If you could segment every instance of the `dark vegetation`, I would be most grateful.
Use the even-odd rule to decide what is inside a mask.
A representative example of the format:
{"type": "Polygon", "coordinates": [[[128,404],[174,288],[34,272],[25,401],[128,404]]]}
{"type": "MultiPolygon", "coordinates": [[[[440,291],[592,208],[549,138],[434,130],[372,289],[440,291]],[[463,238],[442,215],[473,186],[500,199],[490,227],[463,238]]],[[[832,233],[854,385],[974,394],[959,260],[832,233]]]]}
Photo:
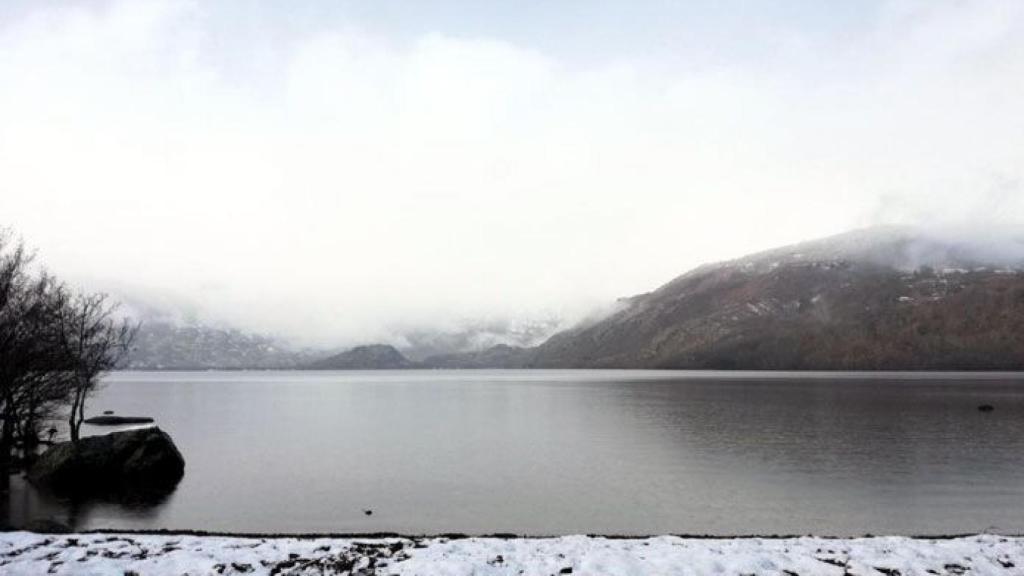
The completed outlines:
{"type": "Polygon", "coordinates": [[[0,483],[6,484],[13,467],[22,459],[32,457],[45,434],[51,442],[55,432],[54,421],[63,419],[67,424],[72,442],[79,442],[87,398],[95,390],[101,374],[116,367],[128,351],[137,327],[116,317],[116,306],[103,294],[80,294],[44,271],[39,271],[32,265],[32,254],[6,230],[0,233],[0,483]]]}

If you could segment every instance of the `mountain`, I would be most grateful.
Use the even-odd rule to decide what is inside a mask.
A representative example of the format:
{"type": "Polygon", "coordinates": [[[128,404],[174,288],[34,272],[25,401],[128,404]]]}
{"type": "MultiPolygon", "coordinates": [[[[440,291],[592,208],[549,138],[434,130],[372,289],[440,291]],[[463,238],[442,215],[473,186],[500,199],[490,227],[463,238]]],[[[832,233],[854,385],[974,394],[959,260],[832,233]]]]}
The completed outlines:
{"type": "Polygon", "coordinates": [[[306,349],[296,350],[284,343],[269,337],[245,333],[237,330],[215,328],[199,324],[184,325],[160,320],[143,320],[125,364],[127,369],[282,369],[303,367],[326,353],[306,349]]]}
{"type": "Polygon", "coordinates": [[[529,367],[533,362],[535,348],[527,348],[500,344],[483,350],[477,351],[436,355],[427,358],[419,363],[417,367],[442,369],[461,368],[490,368],[509,369],[529,367]]]}
{"type": "Polygon", "coordinates": [[[883,226],[770,250],[730,261],[700,266],[651,292],[620,299],[608,314],[557,333],[537,345],[558,323],[472,323],[450,332],[413,332],[400,339],[400,349],[384,344],[362,346],[334,355],[326,351],[292,349],[276,339],[197,325],[145,322],[127,366],[133,368],[301,368],[332,369],[471,368],[671,368],[795,370],[855,370],[1024,369],[1024,241],[1017,238],[960,237],[954,240],[908,228],[883,226]]]}
{"type": "MultiPolygon", "coordinates": [[[[617,308],[604,318],[559,333],[537,347],[514,352],[497,349],[495,367],[755,369],[772,370],[859,370],[1024,369],[1024,251],[1020,242],[944,241],[908,228],[874,228],[776,249],[731,261],[702,266],[675,279],[652,292],[621,300],[617,308]]],[[[484,367],[488,352],[446,358],[445,366],[484,367]]]]}
{"type": "Polygon", "coordinates": [[[402,369],[414,367],[412,363],[393,346],[381,344],[357,346],[350,350],[316,361],[308,366],[313,369],[340,370],[402,369]]]}
{"type": "Polygon", "coordinates": [[[406,357],[414,361],[422,361],[427,358],[445,356],[462,353],[475,353],[493,348],[500,349],[507,347],[520,348],[533,347],[545,341],[559,329],[562,323],[560,319],[553,316],[511,319],[507,318],[466,320],[461,322],[456,322],[444,329],[427,329],[423,328],[407,331],[400,336],[396,346],[406,357]]]}
{"type": "MultiPolygon", "coordinates": [[[[387,368],[431,367],[421,362],[430,357],[437,357],[440,365],[444,357],[457,354],[535,346],[554,333],[561,322],[554,317],[467,319],[449,323],[443,328],[417,328],[398,333],[393,339],[395,353],[372,346],[340,353],[337,347],[297,347],[282,337],[248,332],[207,322],[201,312],[187,302],[150,296],[122,287],[116,297],[121,306],[121,315],[142,325],[123,367],[127,369],[154,370],[261,369],[303,369],[334,365],[341,369],[348,366],[358,370],[376,366],[387,368]]],[[[473,363],[499,364],[496,352],[489,352],[473,363]]]]}

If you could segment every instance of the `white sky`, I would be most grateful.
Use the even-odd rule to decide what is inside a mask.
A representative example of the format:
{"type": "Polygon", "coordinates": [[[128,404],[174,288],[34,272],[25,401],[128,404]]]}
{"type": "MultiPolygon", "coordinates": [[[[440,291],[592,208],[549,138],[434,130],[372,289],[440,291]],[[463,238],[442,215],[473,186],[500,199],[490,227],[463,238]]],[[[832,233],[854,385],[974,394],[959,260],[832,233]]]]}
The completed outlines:
{"type": "Polygon", "coordinates": [[[22,233],[53,271],[76,282],[194,309],[201,315],[247,328],[339,345],[382,339],[399,330],[476,317],[575,316],[617,297],[647,291],[700,263],[881,222],[967,223],[980,231],[1024,225],[1024,3],[1017,0],[850,2],[843,9],[821,2],[429,2],[218,3],[153,0],[70,3],[9,0],[0,9],[0,222],[22,233]]]}

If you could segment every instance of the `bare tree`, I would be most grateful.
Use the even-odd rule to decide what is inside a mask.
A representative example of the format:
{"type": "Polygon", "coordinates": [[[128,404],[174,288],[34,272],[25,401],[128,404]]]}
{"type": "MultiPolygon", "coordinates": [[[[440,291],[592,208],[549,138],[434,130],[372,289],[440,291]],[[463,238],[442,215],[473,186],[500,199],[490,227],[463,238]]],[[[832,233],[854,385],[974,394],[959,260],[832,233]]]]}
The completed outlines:
{"type": "Polygon", "coordinates": [[[19,446],[26,458],[32,458],[41,441],[40,437],[44,428],[52,429],[52,422],[62,417],[72,388],[71,373],[65,370],[55,370],[36,374],[26,381],[26,385],[21,387],[22,395],[17,403],[19,407],[15,432],[15,444],[19,446]]]}
{"type": "Polygon", "coordinates": [[[73,441],[78,441],[85,414],[85,402],[105,371],[115,368],[127,353],[138,327],[116,317],[116,306],[103,294],[78,295],[50,275],[33,269],[31,253],[8,230],[0,229],[0,492],[8,485],[16,448],[20,448],[23,457],[31,458],[38,443],[41,429],[52,425],[54,419],[63,415],[67,417],[73,441]]]}
{"type": "MultiPolygon", "coordinates": [[[[6,483],[12,460],[12,452],[18,438],[26,433],[26,407],[30,405],[34,414],[55,397],[48,392],[45,402],[42,395],[34,395],[35,387],[45,379],[52,384],[59,378],[60,368],[65,362],[54,338],[53,328],[53,296],[56,284],[50,276],[44,274],[32,275],[29,270],[32,259],[20,241],[14,241],[9,232],[0,230],[0,476],[0,483],[6,483]],[[33,401],[25,403],[34,396],[33,401]]],[[[34,425],[31,417],[27,424],[34,425]]]]}
{"type": "Polygon", "coordinates": [[[61,347],[68,361],[70,387],[68,420],[72,442],[80,440],[80,429],[85,417],[85,405],[87,397],[94,391],[102,374],[117,367],[127,354],[138,328],[126,319],[118,320],[114,317],[118,305],[111,303],[106,294],[71,295],[65,290],[61,290],[57,296],[59,307],[57,327],[61,347]]]}

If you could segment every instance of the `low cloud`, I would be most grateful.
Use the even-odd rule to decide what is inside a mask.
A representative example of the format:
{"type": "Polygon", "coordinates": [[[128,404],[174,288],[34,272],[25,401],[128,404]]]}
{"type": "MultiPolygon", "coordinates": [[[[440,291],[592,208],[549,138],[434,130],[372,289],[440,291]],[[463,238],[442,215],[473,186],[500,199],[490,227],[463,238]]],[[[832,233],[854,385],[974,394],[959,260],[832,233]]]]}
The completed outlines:
{"type": "Polygon", "coordinates": [[[579,318],[595,306],[651,288],[697,264],[864,225],[893,221],[981,230],[1024,224],[1020,186],[1024,173],[1024,6],[1017,2],[890,2],[867,18],[869,24],[825,41],[796,27],[779,32],[771,50],[755,58],[690,60],[671,51],[625,57],[600,51],[585,61],[505,38],[444,31],[395,35],[344,18],[307,25],[265,22],[253,34],[217,25],[203,3],[143,0],[24,9],[0,22],[0,218],[26,235],[53,270],[80,283],[157,301],[233,325],[336,345],[384,338],[428,326],[479,318],[579,318]]]}

